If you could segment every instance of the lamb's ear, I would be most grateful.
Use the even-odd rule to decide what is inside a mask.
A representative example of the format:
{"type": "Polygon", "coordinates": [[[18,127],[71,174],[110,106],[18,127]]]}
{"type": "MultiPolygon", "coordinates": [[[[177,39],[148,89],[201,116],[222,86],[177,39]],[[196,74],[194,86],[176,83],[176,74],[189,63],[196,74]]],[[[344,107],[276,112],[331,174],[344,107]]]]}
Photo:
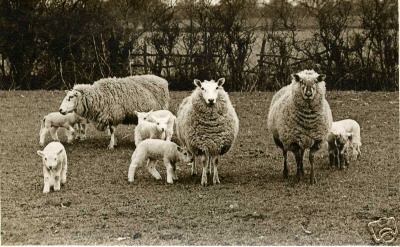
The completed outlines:
{"type": "Polygon", "coordinates": [[[138,111],[134,111],[134,113],[137,117],[139,114],[139,112],[138,111]]]}
{"type": "Polygon", "coordinates": [[[184,151],[183,150],[180,146],[177,146],[177,150],[180,152],[184,151]]]}
{"type": "Polygon", "coordinates": [[[44,155],[43,151],[39,150],[38,149],[37,153],[39,156],[44,157],[44,155]]]}
{"type": "Polygon", "coordinates": [[[317,81],[320,82],[321,82],[325,80],[326,76],[325,74],[320,74],[319,76],[318,74],[317,81]]]}
{"type": "Polygon", "coordinates": [[[60,155],[61,154],[63,150],[61,148],[60,151],[57,152],[57,155],[60,155]]]}
{"type": "Polygon", "coordinates": [[[197,87],[201,88],[201,81],[197,79],[194,79],[194,85],[197,87]]]}
{"type": "Polygon", "coordinates": [[[299,75],[297,74],[291,74],[292,79],[296,81],[296,82],[300,82],[300,80],[301,80],[299,75]]]}
{"type": "Polygon", "coordinates": [[[222,78],[218,79],[217,83],[219,87],[220,86],[221,87],[225,82],[225,78],[222,78]]]}
{"type": "Polygon", "coordinates": [[[65,90],[64,90],[66,94],[67,92],[68,94],[69,90],[65,90]]]}
{"type": "Polygon", "coordinates": [[[353,134],[352,133],[348,133],[347,135],[347,139],[351,142],[352,142],[353,136],[353,134]]]}

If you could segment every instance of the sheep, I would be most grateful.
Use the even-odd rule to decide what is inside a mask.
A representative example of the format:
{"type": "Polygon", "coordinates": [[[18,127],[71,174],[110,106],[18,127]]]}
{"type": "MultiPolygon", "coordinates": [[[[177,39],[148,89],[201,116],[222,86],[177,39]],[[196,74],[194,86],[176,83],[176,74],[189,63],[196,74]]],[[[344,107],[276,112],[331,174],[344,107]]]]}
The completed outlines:
{"type": "Polygon", "coordinates": [[[85,84],[79,84],[74,86],[72,90],[68,91],[61,104],[59,109],[60,113],[65,114],[71,112],[75,112],[79,115],[88,119],[96,123],[96,128],[100,130],[105,130],[108,125],[111,133],[108,149],[113,149],[117,144],[115,133],[116,127],[120,124],[137,124],[137,118],[134,111],[146,111],[164,109],[168,109],[169,99],[168,82],[163,78],[153,75],[141,75],[139,76],[133,76],[122,78],[107,78],[96,81],[93,85],[85,84]]]}
{"type": "Polygon", "coordinates": [[[167,171],[167,183],[173,184],[173,180],[177,180],[178,178],[176,174],[176,162],[190,162],[192,158],[191,154],[184,148],[182,148],[176,144],[174,142],[156,139],[147,139],[139,143],[132,155],[130,164],[128,172],[128,181],[132,183],[134,179],[135,172],[137,167],[147,163],[147,168],[151,175],[158,180],[160,180],[161,176],[155,167],[156,161],[161,160],[163,161],[167,171]]]}
{"type": "Polygon", "coordinates": [[[316,180],[314,172],[314,155],[319,150],[322,143],[326,142],[332,123],[332,115],[330,107],[325,97],[326,92],[324,79],[325,75],[316,73],[314,70],[305,70],[292,75],[292,80],[290,84],[280,89],[273,97],[270,105],[267,124],[269,129],[272,133],[275,144],[283,150],[284,164],[283,177],[288,179],[287,152],[290,151],[294,153],[297,165],[297,181],[304,175],[303,164],[303,157],[306,149],[310,149],[309,156],[310,168],[310,183],[314,184],[316,180]]]}
{"type": "Polygon", "coordinates": [[[153,110],[149,112],[148,111],[147,116],[144,116],[145,120],[150,122],[157,123],[157,129],[161,132],[165,131],[165,140],[167,140],[171,141],[173,135],[174,129],[174,125],[176,120],[176,116],[174,114],[167,110],[163,110],[153,111],[153,110]]]}
{"type": "Polygon", "coordinates": [[[47,133],[50,132],[51,138],[52,136],[53,141],[60,141],[57,134],[57,130],[61,127],[67,129],[67,138],[68,138],[67,142],[70,143],[73,141],[75,133],[74,126],[78,131],[76,138],[86,139],[86,130],[87,120],[81,117],[74,113],[69,113],[65,115],[58,112],[51,112],[44,117],[41,121],[41,125],[39,135],[39,142],[40,146],[44,146],[45,138],[47,133]]]}
{"type": "Polygon", "coordinates": [[[176,131],[178,139],[183,146],[187,147],[189,152],[195,157],[192,167],[192,175],[194,174],[195,168],[195,162],[200,161],[203,167],[202,174],[201,185],[207,186],[207,169],[211,172],[211,168],[214,167],[213,184],[220,183],[218,172],[218,156],[224,154],[229,151],[236,140],[239,129],[239,120],[230,100],[227,92],[224,91],[223,86],[225,79],[221,77],[216,83],[214,80],[206,81],[194,80],[194,85],[196,86],[191,95],[185,98],[180,105],[178,110],[176,122],[176,131]]]}
{"type": "Polygon", "coordinates": [[[165,130],[166,126],[161,126],[159,129],[160,123],[158,122],[151,122],[147,121],[149,113],[147,112],[139,112],[135,111],[135,113],[138,118],[138,124],[135,128],[134,133],[134,138],[135,146],[137,147],[140,143],[141,142],[146,139],[165,139],[165,130]]]}
{"type": "Polygon", "coordinates": [[[60,184],[65,184],[67,179],[67,155],[64,146],[59,142],[50,142],[44,149],[43,151],[38,150],[37,154],[42,157],[43,166],[44,184],[43,193],[47,193],[50,192],[50,187],[53,187],[54,191],[60,191],[60,184]]]}
{"type": "Polygon", "coordinates": [[[345,120],[336,121],[332,123],[331,133],[337,134],[341,133],[342,134],[348,133],[346,134],[351,134],[350,145],[353,145],[354,149],[354,155],[357,159],[361,156],[361,152],[360,148],[362,144],[361,141],[360,129],[360,125],[354,120],[350,119],[343,119],[345,120]]]}

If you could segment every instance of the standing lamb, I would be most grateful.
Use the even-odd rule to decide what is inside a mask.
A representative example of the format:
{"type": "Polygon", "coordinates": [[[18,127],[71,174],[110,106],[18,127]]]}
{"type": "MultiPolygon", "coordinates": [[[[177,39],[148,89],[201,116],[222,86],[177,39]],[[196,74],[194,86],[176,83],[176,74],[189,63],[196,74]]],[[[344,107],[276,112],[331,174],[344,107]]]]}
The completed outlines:
{"type": "Polygon", "coordinates": [[[67,138],[68,138],[67,142],[72,143],[75,132],[74,126],[78,131],[77,138],[86,139],[86,131],[87,119],[83,118],[72,112],[64,115],[58,112],[52,112],[47,115],[42,119],[41,123],[40,134],[39,132],[40,137],[39,144],[43,147],[45,139],[47,133],[50,132],[51,137],[55,141],[60,141],[57,134],[57,130],[61,127],[67,129],[67,138]]]}
{"type": "Polygon", "coordinates": [[[147,163],[147,168],[150,173],[154,177],[159,181],[162,177],[156,169],[155,166],[157,160],[163,160],[165,166],[167,170],[167,183],[172,184],[173,180],[177,180],[176,169],[176,162],[190,162],[192,158],[191,154],[176,144],[172,142],[163,140],[155,139],[147,139],[139,143],[132,155],[131,162],[128,173],[128,181],[133,183],[135,172],[137,167],[147,163]]]}
{"type": "MultiPolygon", "coordinates": [[[[196,157],[195,162],[199,159],[203,167],[201,183],[203,186],[207,185],[207,171],[208,167],[214,167],[213,184],[220,183],[218,172],[218,156],[227,153],[234,143],[237,137],[239,129],[239,121],[236,113],[227,94],[222,87],[225,81],[223,77],[216,82],[214,80],[202,82],[196,79],[194,81],[195,89],[190,96],[185,98],[179,107],[176,122],[176,130],[177,136],[182,145],[186,146],[191,153],[196,157]]],[[[192,174],[195,169],[195,163],[192,164],[192,174]]]]}
{"type": "Polygon", "coordinates": [[[303,166],[303,158],[305,149],[310,149],[309,158],[311,170],[310,171],[310,183],[313,184],[317,181],[314,174],[314,154],[319,150],[321,143],[326,141],[332,124],[332,115],[331,110],[325,96],[326,92],[324,79],[325,75],[320,75],[313,70],[305,70],[292,75],[292,82],[278,91],[272,99],[268,116],[268,127],[272,134],[276,145],[282,149],[284,158],[284,168],[283,172],[284,178],[288,178],[287,153],[289,151],[294,152],[297,165],[297,179],[299,180],[304,173],[303,166]]]}
{"type": "Polygon", "coordinates": [[[361,141],[360,129],[360,125],[354,120],[350,119],[343,119],[345,120],[336,121],[332,123],[331,133],[337,135],[341,134],[344,135],[348,134],[347,135],[349,138],[351,135],[350,143],[354,148],[354,149],[353,153],[357,160],[361,155],[361,151],[360,148],[362,144],[361,141]]]}
{"type": "Polygon", "coordinates": [[[38,155],[42,157],[43,165],[44,184],[43,193],[47,193],[50,191],[50,187],[53,187],[55,192],[60,190],[60,183],[65,185],[67,177],[67,155],[64,146],[59,142],[50,142],[44,149],[43,151],[37,150],[38,155]]]}
{"type": "Polygon", "coordinates": [[[162,125],[161,127],[159,122],[149,122],[148,119],[148,112],[139,112],[135,111],[135,113],[138,118],[138,124],[135,128],[134,133],[134,138],[135,146],[137,147],[140,143],[141,142],[146,139],[165,139],[165,130],[166,126],[162,125]]]}
{"type": "Polygon", "coordinates": [[[116,144],[115,132],[116,128],[119,124],[137,124],[137,117],[134,111],[148,111],[168,108],[169,99],[168,82],[163,78],[153,75],[142,75],[138,76],[132,76],[124,78],[108,78],[97,81],[92,85],[85,84],[75,85],[73,89],[69,91],[63,100],[60,107],[60,113],[65,114],[73,112],[96,123],[97,130],[105,130],[108,125],[111,133],[111,139],[108,148],[113,149],[116,144]]]}

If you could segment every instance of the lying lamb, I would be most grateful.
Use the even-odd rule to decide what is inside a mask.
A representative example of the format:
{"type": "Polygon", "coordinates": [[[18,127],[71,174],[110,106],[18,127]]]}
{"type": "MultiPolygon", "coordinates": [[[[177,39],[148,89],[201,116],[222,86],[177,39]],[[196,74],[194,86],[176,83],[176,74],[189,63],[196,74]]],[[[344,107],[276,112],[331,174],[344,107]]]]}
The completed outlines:
{"type": "Polygon", "coordinates": [[[64,146],[59,142],[50,142],[44,149],[43,151],[37,150],[38,155],[42,157],[43,165],[44,184],[43,193],[47,193],[50,191],[50,187],[53,187],[55,192],[60,190],[60,184],[66,184],[67,166],[67,155],[64,146]]]}
{"type": "Polygon", "coordinates": [[[45,116],[41,121],[40,136],[39,144],[43,147],[45,139],[47,133],[50,132],[51,137],[55,141],[60,141],[57,134],[57,130],[61,127],[67,129],[66,133],[68,138],[67,142],[70,143],[73,141],[75,132],[74,126],[78,131],[77,138],[86,139],[86,131],[88,122],[85,118],[81,117],[74,113],[69,113],[65,115],[58,112],[52,112],[45,116]]]}
{"type": "Polygon", "coordinates": [[[135,172],[137,167],[147,163],[147,169],[157,180],[161,180],[161,176],[155,167],[156,160],[163,160],[165,166],[167,170],[167,183],[173,184],[173,180],[177,180],[176,169],[176,162],[182,162],[186,163],[191,162],[192,156],[183,148],[172,142],[163,140],[155,139],[146,139],[139,144],[132,155],[131,162],[128,173],[128,182],[134,182],[134,178],[135,172]]]}

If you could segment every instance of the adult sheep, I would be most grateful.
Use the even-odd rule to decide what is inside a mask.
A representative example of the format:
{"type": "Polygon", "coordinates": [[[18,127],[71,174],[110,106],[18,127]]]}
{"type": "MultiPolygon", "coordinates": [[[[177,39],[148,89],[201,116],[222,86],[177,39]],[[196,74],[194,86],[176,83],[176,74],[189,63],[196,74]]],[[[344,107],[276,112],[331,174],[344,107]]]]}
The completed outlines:
{"type": "Polygon", "coordinates": [[[115,132],[116,128],[119,124],[137,124],[137,117],[134,111],[148,111],[168,108],[169,100],[168,82],[163,78],[153,75],[141,75],[139,76],[133,76],[122,78],[106,78],[96,81],[93,85],[85,84],[79,84],[74,86],[72,90],[68,91],[61,104],[59,111],[63,114],[74,112],[83,117],[93,121],[98,130],[105,130],[108,125],[111,135],[111,139],[108,148],[113,149],[116,144],[115,132]]]}
{"type": "Polygon", "coordinates": [[[292,83],[280,89],[274,96],[271,102],[268,117],[268,127],[272,134],[276,145],[282,149],[284,158],[284,168],[283,172],[284,178],[288,178],[287,156],[287,152],[290,151],[294,153],[297,166],[297,179],[299,180],[304,173],[303,166],[303,157],[306,149],[310,149],[309,157],[310,167],[310,183],[314,184],[316,181],[314,173],[314,155],[319,149],[321,144],[326,140],[332,124],[332,114],[328,103],[325,97],[326,91],[324,79],[325,75],[320,75],[313,70],[305,70],[292,75],[292,83]]]}
{"type": "MultiPolygon", "coordinates": [[[[194,162],[200,161],[203,166],[201,184],[207,186],[207,173],[208,167],[214,167],[213,184],[220,183],[218,175],[218,156],[228,152],[236,140],[239,129],[239,121],[228,95],[224,90],[222,86],[225,82],[225,78],[220,78],[216,83],[214,80],[202,82],[196,79],[193,81],[196,87],[190,96],[184,99],[179,107],[176,122],[176,130],[177,136],[182,145],[186,146],[188,150],[195,158],[194,162]]],[[[195,163],[192,164],[192,173],[195,168],[195,163]]]]}

